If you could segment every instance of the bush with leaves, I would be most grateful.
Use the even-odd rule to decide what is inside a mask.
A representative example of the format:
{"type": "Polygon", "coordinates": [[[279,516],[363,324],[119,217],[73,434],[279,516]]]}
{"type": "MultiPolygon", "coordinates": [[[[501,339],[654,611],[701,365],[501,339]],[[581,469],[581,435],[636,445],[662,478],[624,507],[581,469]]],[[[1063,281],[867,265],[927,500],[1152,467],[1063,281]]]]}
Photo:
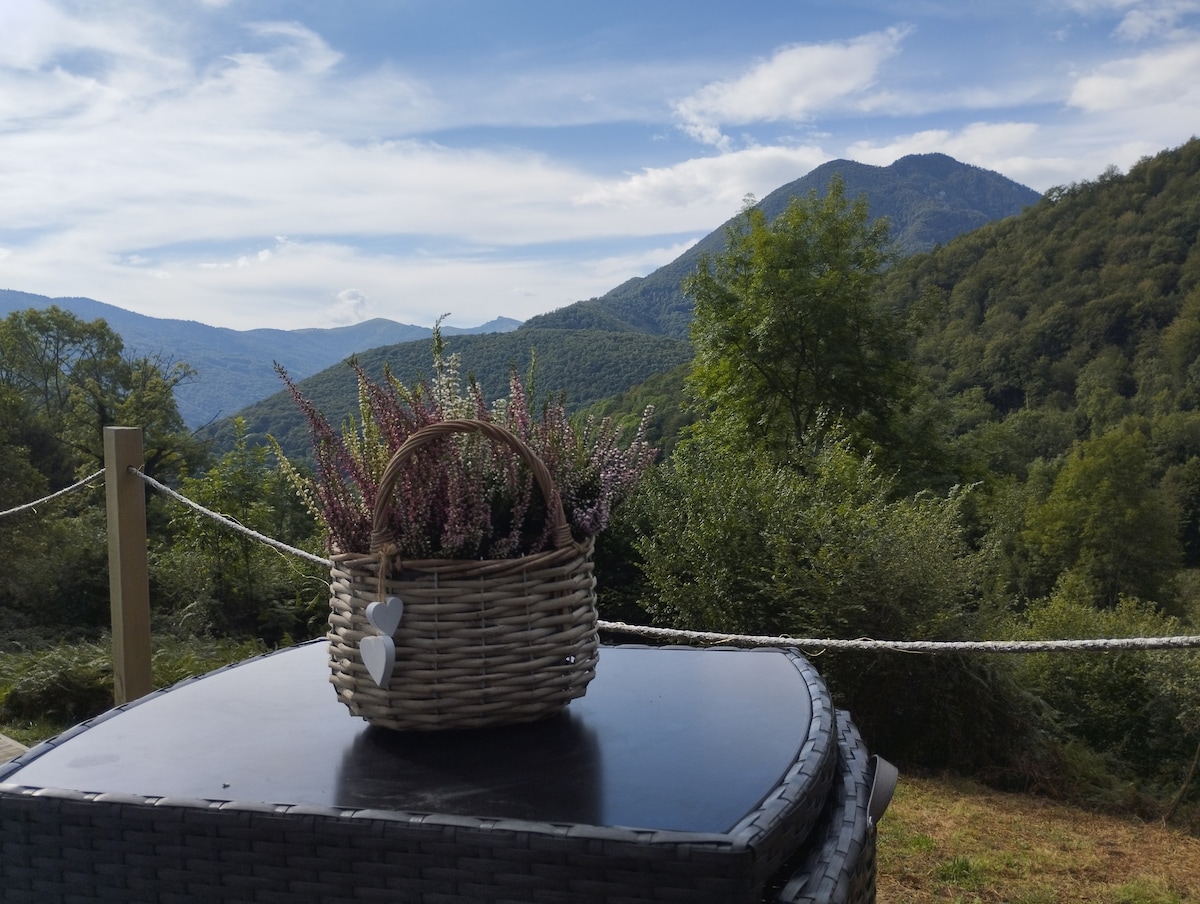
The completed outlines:
{"type": "Polygon", "coordinates": [[[1060,575],[1070,570],[1086,576],[1094,593],[1093,604],[1112,607],[1125,594],[1170,607],[1171,579],[1180,563],[1179,519],[1150,475],[1151,462],[1146,435],[1129,425],[1124,425],[1076,444],[1063,462],[1045,499],[1029,506],[1023,539],[1041,573],[1041,582],[1033,586],[1037,597],[1045,596],[1060,575]]]}
{"type": "Polygon", "coordinates": [[[868,458],[856,454],[848,436],[834,433],[807,449],[802,468],[774,466],[760,456],[739,452],[708,431],[684,443],[657,472],[638,502],[645,514],[645,533],[638,546],[653,595],[644,602],[658,620],[694,628],[747,633],[793,632],[808,636],[933,637],[960,630],[966,596],[966,555],[959,518],[960,492],[892,499],[893,482],[868,458]]]}
{"type": "MultiPolygon", "coordinates": [[[[1101,756],[1114,774],[1156,792],[1177,788],[1200,739],[1200,659],[1193,651],[1125,651],[1098,653],[1041,653],[1021,657],[1018,679],[1052,708],[1061,738],[1079,741],[1101,756]]],[[[1098,638],[1160,636],[1188,633],[1184,624],[1147,604],[1123,596],[1113,608],[1099,610],[1092,605],[1094,591],[1085,574],[1066,573],[1050,596],[1026,608],[1013,633],[1019,639],[1098,638]]]]}
{"type": "MultiPolygon", "coordinates": [[[[851,440],[832,426],[820,443],[806,445],[801,468],[776,467],[755,455],[735,451],[710,423],[658,468],[635,499],[641,536],[637,543],[647,586],[641,605],[660,623],[685,628],[740,633],[813,637],[955,640],[976,636],[974,605],[967,585],[974,564],[961,536],[962,491],[895,498],[893,480],[853,449],[851,440]]],[[[841,706],[849,708],[874,749],[904,763],[1002,773],[1032,747],[1038,722],[1029,714],[1034,704],[997,668],[976,658],[847,651],[823,654],[818,664],[841,706]]]]}
{"type": "MultiPolygon", "coordinates": [[[[176,626],[190,633],[258,638],[269,645],[285,644],[294,639],[306,639],[317,634],[324,619],[327,600],[324,571],[296,557],[287,555],[209,518],[171,502],[172,519],[156,541],[152,562],[152,579],[160,607],[169,611],[176,626]]],[[[184,496],[254,531],[302,549],[320,548],[317,525],[298,502],[285,475],[271,464],[268,448],[249,446],[243,422],[237,420],[235,446],[202,475],[183,479],[179,489],[184,496]]]]}

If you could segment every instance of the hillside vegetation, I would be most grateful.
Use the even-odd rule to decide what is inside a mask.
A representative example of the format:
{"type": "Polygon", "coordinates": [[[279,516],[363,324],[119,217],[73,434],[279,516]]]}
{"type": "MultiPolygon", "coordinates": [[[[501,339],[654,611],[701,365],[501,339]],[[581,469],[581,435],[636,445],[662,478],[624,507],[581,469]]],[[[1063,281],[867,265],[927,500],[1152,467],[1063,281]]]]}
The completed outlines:
{"type": "MultiPolygon", "coordinates": [[[[512,368],[525,377],[532,365],[534,379],[529,391],[535,396],[564,395],[571,411],[622,392],[690,359],[691,347],[686,341],[640,333],[591,330],[561,331],[522,329],[509,333],[445,336],[447,353],[461,355],[464,372],[478,382],[487,400],[505,396],[512,368]]],[[[262,442],[269,434],[277,439],[289,457],[306,458],[310,440],[305,422],[288,394],[282,390],[239,413],[251,443],[262,442]]],[[[353,370],[343,363],[299,382],[304,393],[336,423],[357,409],[357,382],[353,370]]],[[[376,380],[387,366],[399,379],[414,383],[429,377],[431,370],[430,342],[420,341],[373,349],[354,358],[376,380]]],[[[205,433],[221,448],[227,448],[234,435],[234,425],[227,420],[205,433]]]]}
{"type": "MultiPolygon", "coordinates": [[[[231,416],[245,406],[274,393],[279,385],[271,363],[279,360],[298,377],[314,374],[356,352],[396,343],[430,339],[432,327],[409,325],[379,318],[347,326],[326,328],[233,330],[191,321],[147,316],[87,298],[54,298],[0,289],[0,316],[29,309],[46,310],[53,306],[86,321],[103,319],[109,328],[121,337],[127,353],[176,362],[185,362],[195,374],[175,388],[176,400],[184,423],[194,429],[231,416]]],[[[520,322],[502,317],[472,329],[443,328],[444,334],[502,332],[516,328],[520,322]]]]}
{"type": "MultiPolygon", "coordinates": [[[[512,334],[456,338],[451,345],[491,398],[504,393],[510,366],[524,373],[534,355],[537,361],[537,389],[564,394],[574,411],[635,389],[644,379],[656,380],[690,358],[688,334],[693,305],[681,286],[703,257],[724,250],[735,218],[707,235],[675,260],[643,278],[633,278],[600,297],[531,318],[512,334]]],[[[833,179],[841,178],[848,196],[865,198],[870,219],[887,221],[892,250],[900,256],[925,251],[992,220],[1012,216],[1039,200],[1039,194],[994,172],[963,164],[940,153],[907,156],[884,168],[843,160],[826,163],[799,179],[779,187],[754,205],[768,220],[776,218],[791,200],[815,192],[823,197],[833,179]]],[[[307,440],[298,413],[281,392],[236,412],[246,422],[252,442],[273,434],[291,455],[301,455],[307,440]]],[[[301,382],[304,392],[335,420],[356,410],[355,383],[348,367],[335,366],[301,382]]],[[[376,376],[385,361],[405,380],[429,375],[428,344],[420,341],[376,346],[356,357],[376,376]]],[[[665,437],[668,444],[685,421],[676,398],[657,412],[652,435],[665,437]]],[[[228,420],[204,432],[224,450],[234,434],[228,420]]],[[[292,375],[304,379],[311,371],[297,371],[292,375]]]]}
{"type": "MultiPolygon", "coordinates": [[[[942,406],[959,478],[987,480],[990,488],[1025,486],[1031,494],[1032,530],[1043,532],[1028,574],[1010,576],[1028,596],[1048,591],[1045,558],[1070,555],[1069,542],[1106,528],[1128,551],[1127,570],[1153,560],[1200,566],[1200,212],[1200,142],[1194,142],[1137,164],[1126,177],[1110,172],[1091,183],[1055,190],[1022,217],[990,224],[934,252],[907,260],[883,277],[879,298],[909,321],[914,353],[932,399],[942,406]],[[1154,527],[1132,521],[1159,506],[1170,536],[1157,538],[1164,548],[1152,550],[1154,527]],[[1067,517],[1068,502],[1085,505],[1090,499],[1091,511],[1067,517]]],[[[1173,592],[1160,584],[1151,596],[1170,605],[1173,592]]]]}

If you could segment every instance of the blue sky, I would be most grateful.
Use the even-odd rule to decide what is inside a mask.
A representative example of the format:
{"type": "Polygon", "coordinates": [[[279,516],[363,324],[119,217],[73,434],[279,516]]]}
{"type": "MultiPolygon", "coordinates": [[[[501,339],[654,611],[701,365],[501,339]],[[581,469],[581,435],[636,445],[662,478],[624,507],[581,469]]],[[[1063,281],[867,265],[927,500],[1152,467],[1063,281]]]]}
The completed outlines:
{"type": "Polygon", "coordinates": [[[846,158],[883,166],[908,153],[942,152],[1039,189],[1097,177],[1110,164],[1122,168],[1200,133],[1200,0],[1049,0],[1045,2],[952,0],[716,3],[707,0],[577,3],[509,0],[1,0],[0,34],[0,287],[53,296],[84,295],[142,313],[236,328],[337,326],[376,317],[426,325],[445,312],[451,324],[469,326],[503,315],[521,319],[595,295],[666,263],[738,211],[745,194],[763,195],[828,160],[846,158]]]}

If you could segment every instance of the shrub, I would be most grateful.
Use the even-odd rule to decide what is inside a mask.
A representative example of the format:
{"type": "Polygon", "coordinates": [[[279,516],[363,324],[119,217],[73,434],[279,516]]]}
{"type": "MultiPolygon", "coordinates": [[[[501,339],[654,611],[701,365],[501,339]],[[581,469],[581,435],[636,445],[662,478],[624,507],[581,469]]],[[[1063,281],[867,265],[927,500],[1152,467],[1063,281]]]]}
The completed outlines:
{"type": "MultiPolygon", "coordinates": [[[[1200,661],[1189,651],[1120,651],[1106,652],[1032,654],[1021,658],[1019,679],[1054,709],[1060,732],[1083,743],[1104,757],[1118,776],[1139,781],[1144,786],[1176,787],[1200,737],[1200,661]]],[[[1133,598],[1122,598],[1114,609],[1100,610],[1091,606],[1092,590],[1085,577],[1068,572],[1050,597],[1028,607],[1016,631],[1017,637],[1044,639],[1160,636],[1185,633],[1182,623],[1133,598]]]]}

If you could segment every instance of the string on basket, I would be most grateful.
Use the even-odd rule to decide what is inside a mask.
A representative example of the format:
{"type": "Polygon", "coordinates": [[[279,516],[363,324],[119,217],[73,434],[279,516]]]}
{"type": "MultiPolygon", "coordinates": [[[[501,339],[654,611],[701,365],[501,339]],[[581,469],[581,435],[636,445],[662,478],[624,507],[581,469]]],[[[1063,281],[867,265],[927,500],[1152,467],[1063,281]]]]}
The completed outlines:
{"type": "Polygon", "coordinates": [[[394,542],[387,542],[382,544],[378,552],[377,585],[377,598],[381,601],[386,600],[386,580],[389,575],[393,558],[399,555],[400,550],[398,544],[394,542]]]}

